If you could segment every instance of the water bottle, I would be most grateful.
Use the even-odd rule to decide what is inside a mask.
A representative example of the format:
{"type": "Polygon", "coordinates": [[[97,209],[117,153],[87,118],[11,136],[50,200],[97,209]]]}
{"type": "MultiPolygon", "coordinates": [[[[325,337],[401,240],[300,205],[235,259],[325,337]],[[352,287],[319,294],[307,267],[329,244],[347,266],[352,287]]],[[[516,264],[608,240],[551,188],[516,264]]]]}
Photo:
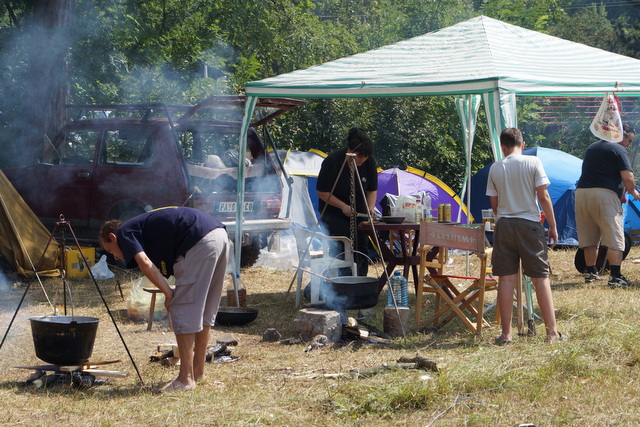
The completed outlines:
{"type": "Polygon", "coordinates": [[[427,221],[431,221],[432,215],[432,202],[430,194],[426,191],[422,200],[423,216],[422,214],[423,219],[427,221]]]}
{"type": "Polygon", "coordinates": [[[402,270],[397,270],[394,274],[389,280],[389,285],[387,293],[387,306],[394,306],[393,298],[395,297],[395,300],[398,307],[408,307],[408,297],[407,280],[402,274],[402,270]]]}
{"type": "Polygon", "coordinates": [[[417,198],[416,202],[415,215],[415,221],[416,223],[420,223],[423,217],[423,205],[421,200],[417,198]]]}

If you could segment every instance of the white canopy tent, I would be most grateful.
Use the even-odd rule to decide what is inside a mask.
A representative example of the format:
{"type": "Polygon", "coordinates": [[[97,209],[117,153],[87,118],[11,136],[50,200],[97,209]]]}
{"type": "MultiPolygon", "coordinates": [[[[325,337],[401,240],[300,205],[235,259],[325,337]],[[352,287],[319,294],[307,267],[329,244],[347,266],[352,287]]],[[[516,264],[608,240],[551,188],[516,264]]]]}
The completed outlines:
{"type": "MultiPolygon", "coordinates": [[[[257,98],[344,98],[454,95],[464,134],[464,142],[468,181],[471,177],[470,162],[477,112],[482,98],[485,107],[494,159],[501,159],[498,139],[500,131],[507,127],[516,126],[516,96],[603,96],[608,92],[617,92],[618,96],[640,96],[640,60],[539,33],[483,16],[479,16],[447,28],[376,49],[270,78],[248,83],[245,89],[247,97],[243,127],[240,137],[240,153],[245,151],[247,129],[257,98]]],[[[241,240],[243,214],[242,209],[237,209],[236,242],[241,240]]],[[[243,206],[244,180],[238,179],[237,207],[243,206]]],[[[240,251],[236,250],[236,266],[240,265],[240,251]]],[[[238,174],[244,177],[244,165],[240,164],[238,174]]]]}

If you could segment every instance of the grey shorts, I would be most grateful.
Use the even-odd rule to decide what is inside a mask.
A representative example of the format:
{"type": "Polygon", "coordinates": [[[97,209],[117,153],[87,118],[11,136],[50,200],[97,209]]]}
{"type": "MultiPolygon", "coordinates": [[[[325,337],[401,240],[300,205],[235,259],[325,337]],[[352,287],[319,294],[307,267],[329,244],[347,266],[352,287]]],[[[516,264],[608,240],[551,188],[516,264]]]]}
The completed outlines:
{"type": "Polygon", "coordinates": [[[169,307],[173,329],[176,335],[196,333],[202,331],[203,325],[214,326],[223,288],[229,249],[227,231],[223,228],[218,228],[207,234],[181,258],[174,264],[175,292],[169,307]]]}
{"type": "Polygon", "coordinates": [[[620,199],[615,192],[602,188],[578,188],[576,192],[575,205],[577,234],[580,248],[595,246],[599,246],[600,243],[614,250],[624,251],[625,247],[623,220],[623,209],[620,199]]]}
{"type": "Polygon", "coordinates": [[[549,276],[550,272],[547,253],[548,249],[544,228],[541,223],[517,218],[500,218],[496,223],[493,238],[492,267],[493,274],[497,276],[517,275],[521,261],[524,274],[532,278],[544,278],[549,276]]]}

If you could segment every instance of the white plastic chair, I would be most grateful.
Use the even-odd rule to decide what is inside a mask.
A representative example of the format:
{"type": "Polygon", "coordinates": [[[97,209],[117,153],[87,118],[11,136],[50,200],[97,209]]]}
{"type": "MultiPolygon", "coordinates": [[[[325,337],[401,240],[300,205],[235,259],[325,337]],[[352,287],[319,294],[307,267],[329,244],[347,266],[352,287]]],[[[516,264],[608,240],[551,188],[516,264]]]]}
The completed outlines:
{"type": "Polygon", "coordinates": [[[318,231],[310,230],[292,223],[290,227],[295,238],[298,255],[299,268],[298,268],[295,306],[300,308],[303,276],[306,271],[310,276],[311,304],[317,304],[320,300],[320,289],[322,282],[322,277],[337,277],[340,269],[347,268],[351,269],[351,275],[356,275],[357,268],[354,260],[351,240],[343,236],[329,236],[318,231]],[[338,255],[345,255],[343,260],[330,255],[330,246],[339,242],[344,244],[344,252],[338,255]],[[316,250],[314,246],[320,246],[316,250]]]}

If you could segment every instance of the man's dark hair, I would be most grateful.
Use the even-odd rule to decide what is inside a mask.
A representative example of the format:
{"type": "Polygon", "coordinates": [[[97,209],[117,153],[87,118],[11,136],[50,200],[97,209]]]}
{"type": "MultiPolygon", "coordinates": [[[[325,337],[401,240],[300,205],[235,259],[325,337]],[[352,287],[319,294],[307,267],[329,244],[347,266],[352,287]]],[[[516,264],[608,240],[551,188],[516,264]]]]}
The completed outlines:
{"type": "Polygon", "coordinates": [[[623,133],[626,135],[630,134],[628,133],[632,133],[635,135],[636,133],[633,127],[627,123],[624,123],[623,126],[623,133]]]}
{"type": "Polygon", "coordinates": [[[119,220],[112,219],[112,220],[105,221],[101,227],[99,236],[101,241],[109,243],[111,242],[109,235],[111,233],[116,234],[118,230],[123,223],[123,221],[119,220]]]}
{"type": "Polygon", "coordinates": [[[350,129],[347,137],[347,145],[350,150],[355,153],[363,155],[369,156],[373,154],[373,143],[371,139],[365,131],[359,128],[355,127],[350,129]]]}
{"type": "Polygon", "coordinates": [[[523,142],[523,138],[522,134],[520,130],[516,128],[507,128],[502,131],[500,135],[500,143],[502,146],[509,147],[521,146],[523,142]]]}

